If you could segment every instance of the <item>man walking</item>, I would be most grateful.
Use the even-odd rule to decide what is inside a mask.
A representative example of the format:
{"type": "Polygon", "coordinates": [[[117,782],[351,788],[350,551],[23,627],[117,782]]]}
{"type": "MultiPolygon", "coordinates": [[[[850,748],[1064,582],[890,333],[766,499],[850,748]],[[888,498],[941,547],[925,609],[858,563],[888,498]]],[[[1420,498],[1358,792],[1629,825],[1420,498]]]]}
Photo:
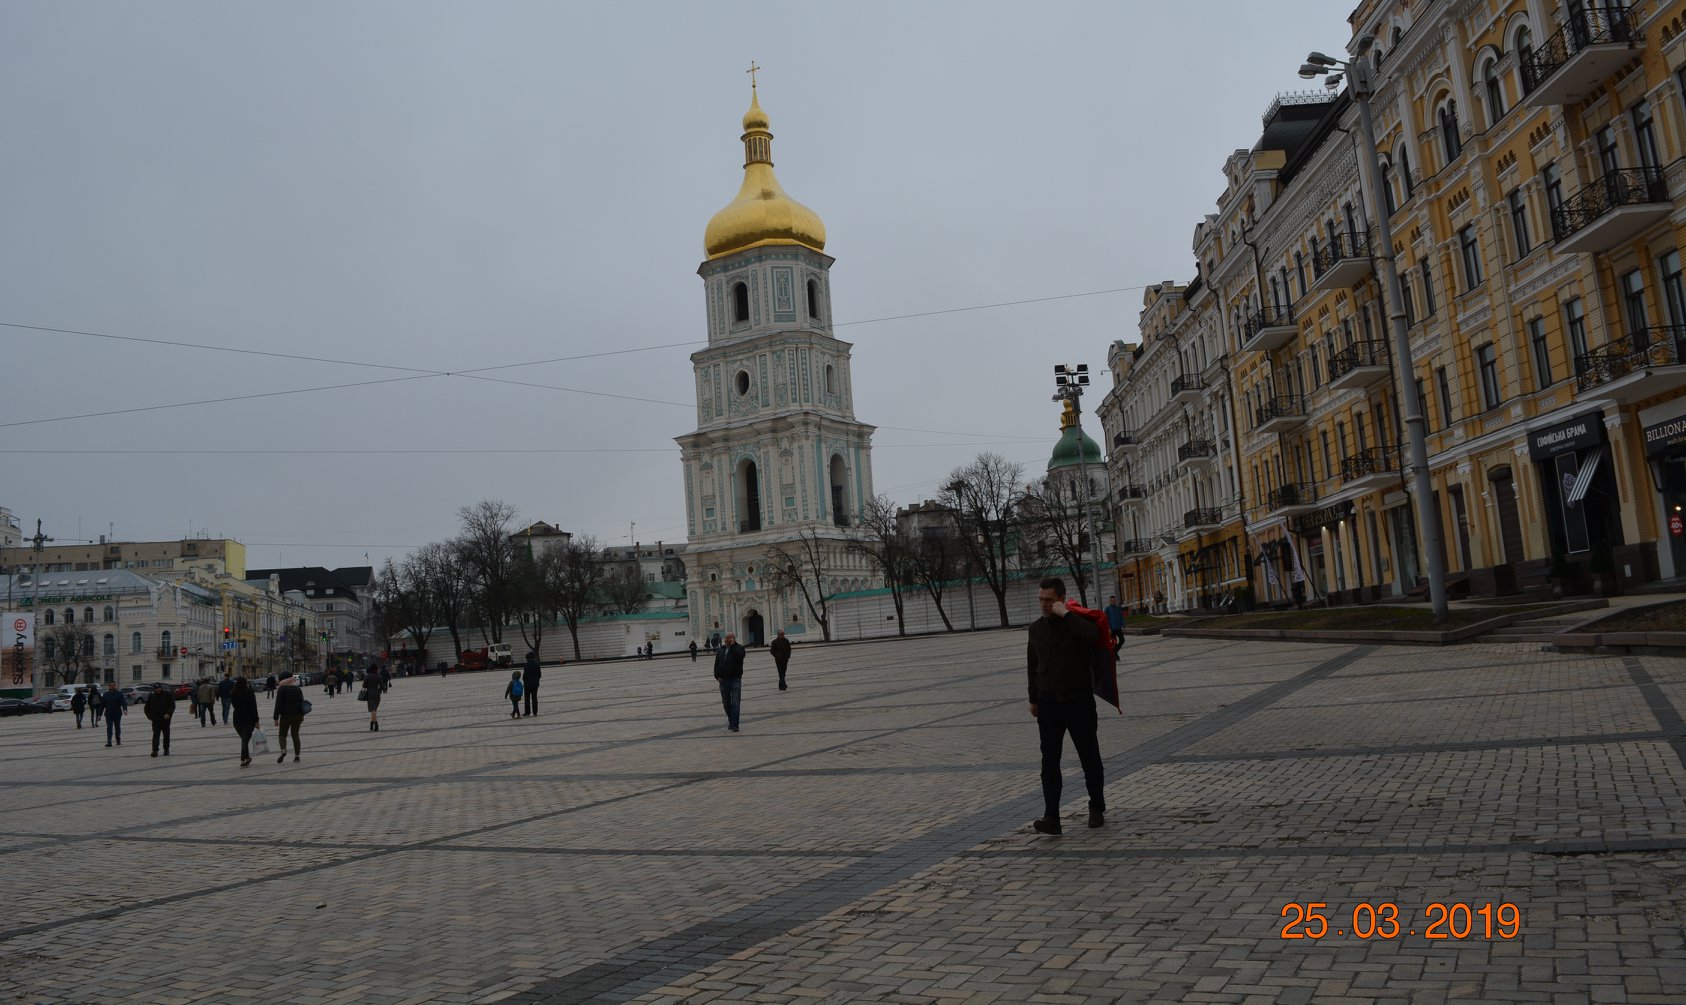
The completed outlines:
{"type": "Polygon", "coordinates": [[[218,682],[216,690],[221,704],[222,724],[229,724],[234,683],[232,670],[225,670],[223,679],[218,682]]]}
{"type": "Polygon", "coordinates": [[[534,651],[528,651],[521,675],[525,708],[522,717],[538,715],[537,693],[542,676],[542,672],[538,654],[534,651]]]}
{"type": "Polygon", "coordinates": [[[200,681],[194,691],[197,715],[202,727],[206,727],[215,721],[215,713],[216,687],[208,677],[200,681]]]}
{"type": "Polygon", "coordinates": [[[735,634],[727,632],[723,645],[716,648],[713,674],[718,684],[723,705],[727,718],[729,731],[738,732],[743,668],[745,656],[745,649],[736,642],[735,634]]]}
{"type": "Polygon", "coordinates": [[[106,747],[111,747],[114,740],[117,745],[121,745],[121,722],[127,706],[127,697],[118,690],[115,683],[108,683],[106,692],[100,696],[101,709],[105,718],[107,735],[106,747]]]}
{"type": "Polygon", "coordinates": [[[1108,597],[1108,603],[1104,611],[1116,647],[1122,645],[1124,638],[1124,609],[1120,605],[1116,594],[1108,597]]]}
{"type": "Polygon", "coordinates": [[[792,644],[786,636],[784,630],[780,628],[775,639],[770,645],[770,650],[775,660],[780,690],[787,690],[786,676],[788,663],[792,652],[792,644]]]}
{"type": "Polygon", "coordinates": [[[81,729],[83,725],[83,718],[89,704],[87,691],[78,689],[71,699],[71,709],[74,713],[77,729],[81,729]]]}
{"type": "Polygon", "coordinates": [[[688,648],[690,653],[691,661],[695,662],[697,658],[699,648],[694,639],[690,641],[688,648]]]}
{"type": "Polygon", "coordinates": [[[176,707],[176,701],[169,688],[161,686],[153,689],[146,700],[143,709],[152,726],[152,745],[151,756],[159,757],[160,738],[162,738],[163,754],[168,757],[170,749],[170,732],[171,720],[176,707]]]}
{"type": "Polygon", "coordinates": [[[1039,834],[1061,834],[1060,806],[1062,787],[1061,761],[1064,735],[1069,732],[1083,770],[1089,798],[1088,824],[1092,828],[1103,826],[1105,807],[1103,769],[1097,740],[1097,718],[1090,673],[1093,646],[1099,636],[1099,627],[1092,621],[1067,609],[1063,579],[1042,579],[1038,595],[1042,616],[1030,625],[1027,652],[1029,705],[1031,715],[1037,719],[1040,737],[1041,777],[1046,812],[1031,825],[1039,834]]]}

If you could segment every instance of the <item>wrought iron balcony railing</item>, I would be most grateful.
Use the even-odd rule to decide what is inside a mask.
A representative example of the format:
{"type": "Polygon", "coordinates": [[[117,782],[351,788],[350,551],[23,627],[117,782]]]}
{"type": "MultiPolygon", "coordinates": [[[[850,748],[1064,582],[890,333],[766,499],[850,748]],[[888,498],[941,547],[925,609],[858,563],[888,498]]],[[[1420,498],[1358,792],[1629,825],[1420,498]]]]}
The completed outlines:
{"type": "Polygon", "coordinates": [[[1216,447],[1212,440],[1192,440],[1178,447],[1178,457],[1180,461],[1215,457],[1216,447]]]}
{"type": "Polygon", "coordinates": [[[1112,442],[1115,448],[1130,446],[1136,443],[1133,435],[1126,431],[1119,431],[1113,435],[1112,442]]]}
{"type": "Polygon", "coordinates": [[[1204,377],[1198,374],[1183,374],[1172,380],[1170,390],[1173,396],[1186,392],[1203,390],[1208,386],[1204,377]]]}
{"type": "Polygon", "coordinates": [[[1621,207],[1664,203],[1668,201],[1667,188],[1662,169],[1653,166],[1611,171],[1573,194],[1551,211],[1551,223],[1554,239],[1560,241],[1581,230],[1613,210],[1621,207]]]}
{"type": "Polygon", "coordinates": [[[1152,552],[1154,545],[1150,539],[1127,539],[1119,542],[1118,551],[1119,555],[1142,554],[1152,552]]]}
{"type": "Polygon", "coordinates": [[[1222,509],[1215,507],[1205,507],[1191,510],[1185,513],[1184,522],[1185,529],[1190,529],[1200,526],[1208,526],[1220,524],[1222,520],[1222,509]]]}
{"type": "Polygon", "coordinates": [[[1520,65],[1524,93],[1532,92],[1564,66],[1578,53],[1590,46],[1602,44],[1631,44],[1642,39],[1631,7],[1602,6],[1570,4],[1566,25],[1536,48],[1531,57],[1520,65]]]}
{"type": "Polygon", "coordinates": [[[1267,509],[1273,510],[1293,506],[1302,506],[1314,503],[1317,497],[1315,485],[1308,483],[1292,483],[1279,486],[1267,493],[1267,509]]]}
{"type": "Polygon", "coordinates": [[[1327,245],[1319,248],[1318,252],[1313,259],[1313,268],[1314,278],[1320,278],[1332,268],[1349,261],[1360,260],[1367,263],[1372,256],[1370,236],[1366,233],[1346,234],[1337,233],[1331,236],[1327,245]]]}
{"type": "Polygon", "coordinates": [[[1284,395],[1273,398],[1256,408],[1255,413],[1255,425],[1262,426],[1273,420],[1287,418],[1302,418],[1305,414],[1303,400],[1300,396],[1284,395]]]}
{"type": "Polygon", "coordinates": [[[1371,447],[1343,458],[1341,462],[1342,481],[1351,481],[1368,476],[1382,474],[1391,474],[1397,471],[1393,452],[1382,448],[1371,447]]]}
{"type": "Polygon", "coordinates": [[[1389,359],[1386,342],[1381,340],[1365,340],[1357,342],[1338,351],[1330,357],[1328,369],[1331,383],[1351,371],[1364,367],[1389,366],[1389,359]]]}
{"type": "Polygon", "coordinates": [[[1147,493],[1144,487],[1137,485],[1122,485],[1117,488],[1117,497],[1120,501],[1129,500],[1137,500],[1146,498],[1147,493]]]}
{"type": "Polygon", "coordinates": [[[1640,330],[1576,357],[1577,391],[1587,391],[1648,367],[1672,366],[1686,363],[1686,326],[1664,326],[1640,330]]]}

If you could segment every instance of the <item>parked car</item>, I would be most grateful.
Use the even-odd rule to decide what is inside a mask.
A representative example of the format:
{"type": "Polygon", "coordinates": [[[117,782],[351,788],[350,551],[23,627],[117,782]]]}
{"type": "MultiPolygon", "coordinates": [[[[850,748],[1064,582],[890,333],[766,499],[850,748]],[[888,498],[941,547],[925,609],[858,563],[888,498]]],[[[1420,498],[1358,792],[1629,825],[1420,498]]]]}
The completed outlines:
{"type": "Polygon", "coordinates": [[[147,694],[137,687],[129,686],[126,686],[116,689],[126,697],[128,706],[138,706],[144,704],[147,694]]]}
{"type": "MultiPolygon", "coordinates": [[[[43,713],[50,713],[54,711],[58,700],[57,696],[53,694],[46,694],[27,699],[28,703],[34,706],[35,711],[43,713]]],[[[68,701],[64,707],[68,708],[68,701]]]]}
{"type": "Polygon", "coordinates": [[[52,711],[69,711],[72,707],[72,699],[62,695],[55,694],[44,697],[50,698],[52,703],[52,711]]]}
{"type": "Polygon", "coordinates": [[[31,709],[27,701],[21,699],[5,698],[0,700],[0,717],[31,714],[31,709]]]}

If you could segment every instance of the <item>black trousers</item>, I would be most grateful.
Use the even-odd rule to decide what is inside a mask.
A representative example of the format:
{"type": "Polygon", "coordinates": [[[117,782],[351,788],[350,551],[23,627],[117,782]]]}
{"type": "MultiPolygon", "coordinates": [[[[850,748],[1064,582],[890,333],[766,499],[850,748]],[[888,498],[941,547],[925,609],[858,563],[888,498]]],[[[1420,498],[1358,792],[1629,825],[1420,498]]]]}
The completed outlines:
{"type": "Polygon", "coordinates": [[[1045,804],[1045,817],[1058,820],[1063,782],[1061,767],[1064,735],[1069,732],[1083,770],[1091,811],[1105,812],[1103,768],[1097,739],[1097,713],[1093,696],[1086,695],[1073,701],[1041,700],[1038,704],[1038,724],[1042,759],[1041,778],[1045,804]]]}
{"type": "Polygon", "coordinates": [[[168,753],[170,746],[170,730],[171,720],[166,718],[151,720],[152,730],[152,750],[155,754],[160,748],[160,738],[162,738],[162,749],[168,753]]]}
{"type": "Polygon", "coordinates": [[[779,683],[782,688],[786,683],[786,675],[788,664],[788,660],[775,660],[779,683]]]}
{"type": "Polygon", "coordinates": [[[537,693],[538,685],[528,685],[524,690],[525,715],[536,715],[538,712],[537,693]]]}

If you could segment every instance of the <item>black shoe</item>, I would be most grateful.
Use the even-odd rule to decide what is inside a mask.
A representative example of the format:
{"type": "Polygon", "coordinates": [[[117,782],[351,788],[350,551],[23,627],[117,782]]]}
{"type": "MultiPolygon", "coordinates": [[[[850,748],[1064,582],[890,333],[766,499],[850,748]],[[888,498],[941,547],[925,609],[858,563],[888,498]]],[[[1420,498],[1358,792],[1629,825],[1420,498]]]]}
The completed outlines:
{"type": "Polygon", "coordinates": [[[293,758],[293,763],[298,763],[300,759],[298,754],[295,754],[293,758]]]}
{"type": "Polygon", "coordinates": [[[170,752],[167,748],[163,751],[163,756],[169,756],[170,752]]]}
{"type": "Polygon", "coordinates": [[[1090,810],[1088,816],[1088,827],[1093,828],[1099,828],[1104,826],[1104,811],[1098,810],[1090,810]]]}
{"type": "Polygon", "coordinates": [[[159,752],[157,750],[153,750],[150,756],[155,757],[159,756],[159,752]]]}
{"type": "Polygon", "coordinates": [[[779,686],[779,690],[788,690],[787,685],[782,682],[779,686]]]}
{"type": "Polygon", "coordinates": [[[110,742],[107,742],[105,746],[108,748],[112,747],[114,745],[110,742]]]}
{"type": "Polygon", "coordinates": [[[738,732],[740,727],[736,726],[730,726],[728,731],[734,732],[738,732]]]}
{"type": "Polygon", "coordinates": [[[1060,822],[1057,818],[1041,817],[1033,821],[1032,828],[1039,833],[1053,835],[1058,835],[1062,833],[1062,827],[1060,822]]]}
{"type": "Polygon", "coordinates": [[[286,758],[286,754],[284,750],[283,750],[277,760],[278,764],[284,762],[286,758]]]}

